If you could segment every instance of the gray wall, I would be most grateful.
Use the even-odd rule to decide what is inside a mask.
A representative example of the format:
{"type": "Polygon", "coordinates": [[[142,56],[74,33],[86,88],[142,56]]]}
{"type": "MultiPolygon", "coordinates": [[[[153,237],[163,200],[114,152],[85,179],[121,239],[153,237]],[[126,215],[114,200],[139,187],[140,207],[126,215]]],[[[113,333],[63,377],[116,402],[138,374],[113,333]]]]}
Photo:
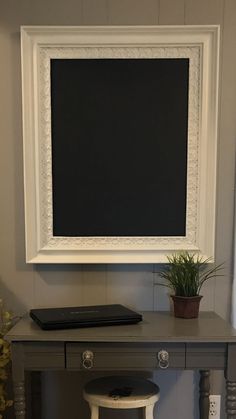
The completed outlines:
{"type": "MultiPolygon", "coordinates": [[[[93,266],[88,265],[38,266],[26,265],[24,261],[24,219],[23,196],[21,97],[20,40],[19,30],[20,25],[97,25],[142,24],[149,25],[178,24],[221,24],[221,58],[218,166],[216,250],[216,263],[226,262],[225,276],[206,285],[201,309],[214,310],[225,318],[229,319],[232,275],[232,257],[234,194],[234,170],[236,123],[236,0],[40,0],[0,0],[0,188],[1,193],[0,218],[0,296],[4,298],[7,306],[19,315],[33,307],[108,303],[119,302],[139,310],[156,309],[169,309],[169,301],[165,290],[156,287],[158,266],[146,265],[93,266]]],[[[169,371],[157,374],[153,377],[160,385],[162,393],[158,418],[165,419],[174,415],[176,419],[198,418],[193,404],[196,397],[197,373],[169,371]]],[[[63,395],[57,403],[44,403],[44,419],[57,419],[64,418],[68,408],[71,418],[82,417],[77,413],[81,403],[72,400],[72,394],[77,400],[83,380],[76,373],[66,376],[47,374],[44,378],[46,399],[54,400],[54,396],[63,395]],[[53,393],[49,393],[53,385],[53,393]]],[[[213,393],[223,392],[222,384],[223,380],[222,373],[216,372],[212,375],[213,393]]],[[[88,412],[84,412],[85,419],[88,412]]]]}

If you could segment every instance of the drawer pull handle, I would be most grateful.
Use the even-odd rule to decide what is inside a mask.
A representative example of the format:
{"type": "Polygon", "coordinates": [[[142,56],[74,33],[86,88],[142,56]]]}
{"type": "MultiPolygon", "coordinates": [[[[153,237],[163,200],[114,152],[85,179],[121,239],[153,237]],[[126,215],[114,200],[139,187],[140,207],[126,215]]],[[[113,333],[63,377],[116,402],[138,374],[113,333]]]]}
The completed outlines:
{"type": "Polygon", "coordinates": [[[92,351],[88,350],[87,350],[82,353],[82,364],[85,369],[89,369],[93,368],[93,363],[94,355],[92,351]]]}
{"type": "Polygon", "coordinates": [[[164,369],[168,368],[169,364],[169,354],[166,350],[162,350],[160,351],[159,351],[157,355],[159,363],[159,367],[163,369],[164,369]]]}

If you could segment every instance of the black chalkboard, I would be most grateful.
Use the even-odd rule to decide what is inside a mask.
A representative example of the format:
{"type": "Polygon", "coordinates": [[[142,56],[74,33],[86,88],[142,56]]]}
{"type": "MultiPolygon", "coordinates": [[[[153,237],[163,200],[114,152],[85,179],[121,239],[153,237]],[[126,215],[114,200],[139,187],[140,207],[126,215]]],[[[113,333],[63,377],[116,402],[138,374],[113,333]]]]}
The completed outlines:
{"type": "Polygon", "coordinates": [[[51,68],[52,164],[53,198],[53,236],[185,236],[186,232],[187,143],[189,59],[51,59],[51,68]]]}

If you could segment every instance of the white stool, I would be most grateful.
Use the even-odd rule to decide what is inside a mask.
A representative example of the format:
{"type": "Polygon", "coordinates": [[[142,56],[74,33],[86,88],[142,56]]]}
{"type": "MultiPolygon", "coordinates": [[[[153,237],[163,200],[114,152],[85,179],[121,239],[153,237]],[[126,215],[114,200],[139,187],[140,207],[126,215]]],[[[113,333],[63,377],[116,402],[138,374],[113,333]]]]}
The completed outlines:
{"type": "Polygon", "coordinates": [[[91,419],[99,419],[99,407],[117,409],[144,408],[144,419],[153,419],[153,411],[155,403],[158,401],[160,392],[158,386],[146,379],[123,376],[113,376],[111,377],[103,377],[91,381],[85,385],[83,393],[84,398],[89,404],[91,412],[91,419]]]}

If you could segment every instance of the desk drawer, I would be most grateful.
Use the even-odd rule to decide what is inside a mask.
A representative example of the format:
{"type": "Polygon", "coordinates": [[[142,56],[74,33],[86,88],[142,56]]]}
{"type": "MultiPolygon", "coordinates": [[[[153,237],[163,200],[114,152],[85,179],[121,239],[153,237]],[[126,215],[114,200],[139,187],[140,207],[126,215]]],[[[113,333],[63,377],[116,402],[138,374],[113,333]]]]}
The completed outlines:
{"type": "Polygon", "coordinates": [[[193,368],[221,369],[225,368],[226,356],[227,344],[223,343],[203,343],[205,344],[197,343],[186,344],[186,368],[192,369],[193,368]]]}
{"type": "Polygon", "coordinates": [[[65,368],[65,360],[64,343],[60,342],[29,342],[24,344],[24,362],[26,370],[59,370],[65,368]]]}
{"type": "Polygon", "coordinates": [[[88,369],[99,370],[136,370],[159,369],[158,352],[164,350],[168,352],[169,360],[169,367],[174,368],[185,368],[185,344],[176,344],[164,343],[160,345],[154,344],[148,344],[116,343],[112,344],[96,343],[66,343],[66,368],[69,370],[84,370],[88,369]],[[90,355],[93,357],[92,362],[86,362],[83,364],[84,355],[85,351],[90,351],[90,355]]]}

